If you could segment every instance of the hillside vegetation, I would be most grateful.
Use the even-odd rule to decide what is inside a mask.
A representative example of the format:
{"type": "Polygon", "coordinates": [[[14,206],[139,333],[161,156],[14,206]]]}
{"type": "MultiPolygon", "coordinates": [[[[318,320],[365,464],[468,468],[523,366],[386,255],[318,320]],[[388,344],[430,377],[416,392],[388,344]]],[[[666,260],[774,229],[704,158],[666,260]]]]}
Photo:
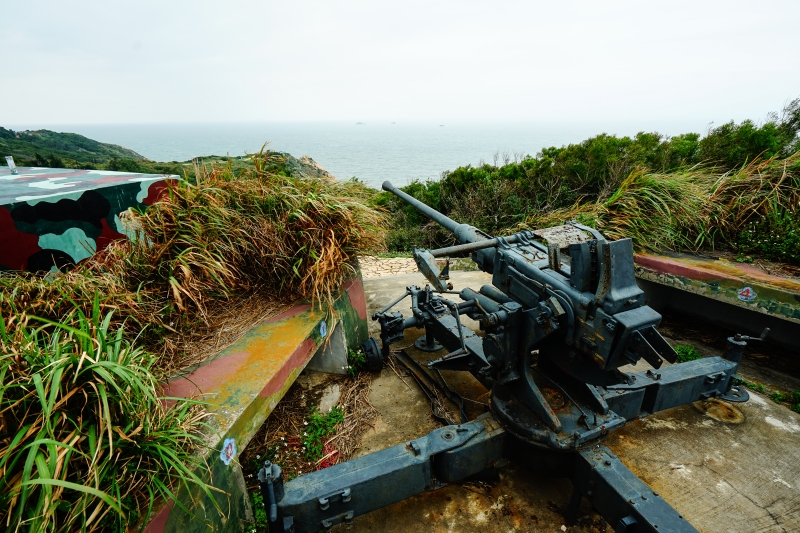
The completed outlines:
{"type": "Polygon", "coordinates": [[[83,163],[104,164],[114,158],[144,161],[144,157],[132,150],[116,145],[99,142],[75,133],[59,133],[48,130],[22,131],[16,132],[0,126],[0,155],[13,155],[18,165],[24,166],[27,161],[58,159],[66,159],[71,161],[83,163]]]}
{"type": "MultiPolygon", "coordinates": [[[[800,159],[796,154],[800,148],[800,97],[786,105],[781,113],[772,113],[762,125],[749,120],[740,123],[730,122],[709,130],[705,137],[693,132],[668,138],[658,133],[640,133],[632,138],[601,134],[577,144],[545,148],[534,157],[528,156],[512,161],[506,156],[501,164],[461,167],[443,174],[439,181],[415,182],[402,189],[457,221],[469,223],[491,234],[505,234],[521,228],[561,222],[569,218],[583,219],[616,238],[631,237],[639,249],[675,250],[728,249],[737,254],[755,254],[800,265],[800,221],[797,214],[797,191],[800,186],[800,159]]],[[[410,251],[415,246],[437,247],[453,243],[450,235],[390,193],[381,192],[372,201],[391,212],[392,228],[387,237],[390,252],[410,251]]]]}
{"type": "MultiPolygon", "coordinates": [[[[194,180],[197,172],[214,167],[225,166],[236,175],[253,170],[253,161],[249,155],[236,157],[211,155],[197,157],[187,161],[158,162],[150,160],[132,150],[117,145],[99,142],[75,133],[59,133],[48,130],[24,131],[16,132],[0,126],[0,166],[7,166],[4,156],[12,155],[18,167],[34,166],[56,168],[82,169],[161,174],[172,174],[194,180]]],[[[287,177],[291,176],[316,178],[331,176],[308,157],[296,158],[287,153],[271,152],[268,171],[287,177]]]]}

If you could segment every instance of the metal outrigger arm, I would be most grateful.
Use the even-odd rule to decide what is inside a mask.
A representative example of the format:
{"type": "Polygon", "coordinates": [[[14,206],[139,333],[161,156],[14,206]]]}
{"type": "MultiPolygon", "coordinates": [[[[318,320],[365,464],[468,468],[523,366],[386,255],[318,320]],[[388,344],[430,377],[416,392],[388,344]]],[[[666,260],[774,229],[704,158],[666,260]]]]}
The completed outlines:
{"type": "Polygon", "coordinates": [[[329,529],[339,523],[349,524],[356,517],[415,495],[461,481],[509,459],[533,470],[546,463],[551,471],[555,466],[572,480],[574,488],[568,518],[574,521],[581,498],[585,497],[620,532],[697,532],[673,508],[627,469],[607,447],[600,445],[588,447],[573,455],[541,449],[535,452],[507,433],[489,412],[472,422],[440,428],[423,437],[319,471],[308,474],[287,483],[282,488],[283,498],[275,503],[271,492],[264,493],[264,501],[278,509],[272,522],[284,532],[309,532],[329,529]]]}

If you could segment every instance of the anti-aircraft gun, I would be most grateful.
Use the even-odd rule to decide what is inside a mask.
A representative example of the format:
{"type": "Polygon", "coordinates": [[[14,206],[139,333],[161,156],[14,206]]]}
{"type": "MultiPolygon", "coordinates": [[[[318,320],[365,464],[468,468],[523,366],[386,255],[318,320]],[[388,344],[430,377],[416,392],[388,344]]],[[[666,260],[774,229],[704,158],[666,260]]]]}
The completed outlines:
{"type": "Polygon", "coordinates": [[[278,465],[266,464],[258,475],[275,529],[300,532],[321,530],[419,493],[465,479],[509,459],[540,473],[569,477],[575,489],[567,513],[573,520],[582,499],[587,498],[618,532],[692,532],[697,531],[666,502],[626,468],[602,442],[605,436],[625,423],[673,407],[713,397],[737,403],[748,400],[747,392],[735,384],[735,376],[748,336],[730,337],[724,357],[712,357],[676,364],[677,354],[656,329],[662,317],[647,305],[634,276],[633,250],[630,238],[610,242],[594,229],[574,222],[561,226],[495,238],[471,226],[456,222],[385,182],[384,187],[451,232],[460,244],[435,250],[414,249],[414,260],[429,283],[423,288],[414,286],[372,317],[381,325],[381,346],[372,338],[362,345],[369,365],[379,369],[392,344],[402,340],[408,328],[425,328],[415,345],[419,350],[447,352],[428,364],[429,369],[468,371],[491,392],[490,411],[475,420],[438,429],[424,437],[283,483],[278,465]],[[441,269],[436,259],[468,254],[482,271],[492,274],[492,285],[455,291],[449,281],[449,259],[441,269]],[[410,296],[412,315],[407,318],[391,308],[410,296]],[[479,321],[482,337],[461,323],[462,314],[479,321]],[[637,373],[630,368],[644,358],[651,368],[637,373]],[[441,294],[458,295],[463,302],[455,303],[441,294]]]}

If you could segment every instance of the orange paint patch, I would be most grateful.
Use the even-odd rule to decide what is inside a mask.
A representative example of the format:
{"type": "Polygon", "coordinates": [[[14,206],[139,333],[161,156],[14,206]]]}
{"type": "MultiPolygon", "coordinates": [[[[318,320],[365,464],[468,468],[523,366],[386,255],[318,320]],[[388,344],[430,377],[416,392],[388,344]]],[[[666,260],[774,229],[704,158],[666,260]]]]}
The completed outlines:
{"type": "Polygon", "coordinates": [[[316,343],[310,338],[304,341],[292,354],[281,367],[270,379],[260,393],[259,397],[268,397],[283,388],[289,375],[292,370],[304,365],[310,358],[316,350],[316,343]]]}
{"type": "Polygon", "coordinates": [[[209,392],[234,375],[244,366],[250,354],[246,352],[238,352],[218,358],[210,362],[184,377],[179,378],[166,384],[163,391],[165,395],[169,396],[186,398],[209,392]]]}

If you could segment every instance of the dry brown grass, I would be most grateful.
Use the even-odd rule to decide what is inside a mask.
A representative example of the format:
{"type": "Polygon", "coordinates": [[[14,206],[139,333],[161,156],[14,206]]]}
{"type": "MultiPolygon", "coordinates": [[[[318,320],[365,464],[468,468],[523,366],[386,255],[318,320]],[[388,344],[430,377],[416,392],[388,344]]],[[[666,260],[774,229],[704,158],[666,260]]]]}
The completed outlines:
{"type": "Polygon", "coordinates": [[[365,187],[359,183],[286,177],[266,171],[275,158],[268,151],[253,155],[253,168],[237,174],[231,167],[196,169],[197,183],[182,181],[171,188],[169,196],[140,214],[131,214],[126,223],[139,235],[134,241],[120,241],[65,274],[38,275],[27,273],[0,277],[0,312],[12,330],[27,314],[58,319],[74,308],[73,302],[86,311],[98,293],[102,313],[114,310],[115,325],[127,322],[127,330],[139,335],[146,348],[160,355],[158,367],[167,372],[197,361],[194,344],[216,349],[235,336],[244,323],[279,311],[288,302],[307,298],[317,305],[335,298],[343,280],[351,274],[358,253],[378,251],[383,246],[382,214],[365,206],[365,187]]]}
{"type": "Polygon", "coordinates": [[[719,174],[708,168],[698,167],[666,174],[637,170],[628,175],[610,197],[592,202],[579,202],[570,208],[554,210],[530,218],[519,228],[538,228],[562,224],[570,220],[576,220],[599,229],[610,239],[631,238],[637,248],[655,251],[713,249],[715,245],[735,236],[749,222],[785,211],[794,212],[800,205],[800,152],[785,159],[756,160],[738,170],[719,174]]]}

